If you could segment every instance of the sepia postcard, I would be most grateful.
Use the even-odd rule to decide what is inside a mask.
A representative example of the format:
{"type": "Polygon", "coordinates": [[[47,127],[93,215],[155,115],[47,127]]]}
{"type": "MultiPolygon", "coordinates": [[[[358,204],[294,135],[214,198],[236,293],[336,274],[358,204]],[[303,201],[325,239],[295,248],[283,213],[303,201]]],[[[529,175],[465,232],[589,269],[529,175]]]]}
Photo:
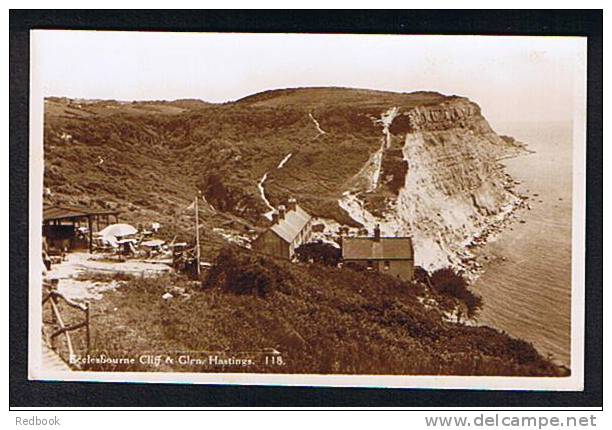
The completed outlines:
{"type": "Polygon", "coordinates": [[[582,390],[584,376],[584,272],[586,106],[586,37],[199,33],[37,30],[31,32],[29,374],[32,380],[151,382],[217,384],[560,390],[582,390]]]}

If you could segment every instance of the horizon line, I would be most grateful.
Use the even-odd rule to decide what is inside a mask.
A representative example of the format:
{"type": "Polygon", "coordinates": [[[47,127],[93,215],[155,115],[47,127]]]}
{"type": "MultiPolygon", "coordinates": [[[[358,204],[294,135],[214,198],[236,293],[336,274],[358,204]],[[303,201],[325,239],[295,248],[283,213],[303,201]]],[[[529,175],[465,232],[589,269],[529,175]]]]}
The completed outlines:
{"type": "Polygon", "coordinates": [[[124,102],[128,103],[133,102],[172,102],[193,100],[209,104],[214,104],[219,105],[238,102],[247,98],[271,92],[277,92],[294,90],[329,89],[365,91],[404,95],[427,93],[437,94],[446,97],[457,97],[469,99],[469,97],[456,94],[449,95],[436,90],[397,91],[381,89],[360,87],[349,87],[334,85],[324,86],[326,85],[319,85],[317,86],[276,87],[266,89],[245,95],[235,99],[229,99],[225,101],[209,101],[202,98],[194,97],[183,97],[172,99],[163,99],[158,98],[152,99],[132,99],[110,98],[91,98],[75,96],[61,95],[45,95],[44,100],[51,98],[55,98],[75,100],[92,101],[107,101],[124,102]]]}

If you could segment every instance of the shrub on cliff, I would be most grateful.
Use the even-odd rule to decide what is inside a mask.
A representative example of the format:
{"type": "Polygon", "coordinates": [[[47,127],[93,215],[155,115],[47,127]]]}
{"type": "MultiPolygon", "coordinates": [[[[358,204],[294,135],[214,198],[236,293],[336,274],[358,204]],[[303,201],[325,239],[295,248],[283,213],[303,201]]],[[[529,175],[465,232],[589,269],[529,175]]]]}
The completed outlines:
{"type": "Polygon", "coordinates": [[[328,243],[306,243],[296,249],[296,256],[299,261],[304,262],[314,262],[336,267],[341,259],[341,250],[328,243]]]}
{"type": "Polygon", "coordinates": [[[413,279],[417,282],[425,285],[429,285],[430,283],[430,278],[428,273],[423,267],[419,266],[415,266],[414,270],[413,279]]]}
{"type": "Polygon", "coordinates": [[[247,253],[233,247],[225,247],[220,251],[203,284],[203,288],[216,288],[237,294],[251,294],[259,296],[264,296],[279,288],[284,276],[282,271],[271,259],[261,256],[247,253]]]}
{"type": "Polygon", "coordinates": [[[469,290],[465,279],[456,273],[450,268],[442,268],[433,272],[430,278],[431,285],[435,292],[441,294],[452,297],[461,301],[467,306],[468,318],[473,318],[482,306],[482,298],[469,290]]]}

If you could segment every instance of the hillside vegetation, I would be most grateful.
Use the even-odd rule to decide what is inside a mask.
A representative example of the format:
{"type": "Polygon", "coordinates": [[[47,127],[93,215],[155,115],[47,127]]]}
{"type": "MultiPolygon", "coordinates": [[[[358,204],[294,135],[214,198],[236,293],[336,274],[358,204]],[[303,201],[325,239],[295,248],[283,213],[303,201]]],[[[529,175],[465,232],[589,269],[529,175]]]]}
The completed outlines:
{"type": "MultiPolygon", "coordinates": [[[[422,284],[409,285],[378,273],[362,272],[319,265],[293,264],[240,250],[227,248],[222,251],[202,289],[174,275],[161,278],[123,278],[124,286],[107,294],[96,307],[93,355],[104,353],[112,357],[138,356],[144,351],[167,353],[174,351],[205,351],[223,356],[245,356],[254,359],[254,366],[229,366],[220,370],[227,371],[314,373],[506,375],[554,375],[557,370],[528,343],[512,338],[493,329],[446,322],[438,307],[423,304],[435,297],[422,284]],[[272,348],[279,350],[285,365],[269,368],[255,352],[272,348]],[[168,302],[161,297],[167,290],[176,296],[168,302]]],[[[117,365],[114,370],[145,370],[220,371],[217,367],[167,366],[152,369],[139,363],[129,366],[117,365]]],[[[104,366],[94,365],[92,369],[107,370],[104,366]]]]}
{"type": "Polygon", "coordinates": [[[269,209],[259,186],[274,207],[293,196],[311,215],[349,226],[371,228],[378,222],[387,234],[413,235],[419,264],[429,269],[449,264],[460,265],[460,249],[454,245],[485,230],[489,217],[515,201],[497,159],[518,147],[512,139],[503,139],[491,130],[476,104],[464,98],[431,92],[400,93],[342,88],[300,88],[262,92],[231,103],[211,104],[196,100],[129,102],[48,98],[45,102],[45,186],[50,192],[47,202],[118,208],[124,221],[132,223],[161,222],[163,235],[189,241],[193,233],[193,213],[186,209],[200,190],[210,205],[202,205],[203,245],[205,258],[212,258],[230,235],[251,239],[269,222],[263,215],[269,209]]]}
{"type": "Polygon", "coordinates": [[[59,200],[78,200],[100,204],[115,202],[130,212],[170,216],[173,204],[180,202],[187,204],[198,188],[210,191],[206,198],[216,208],[229,211],[255,223],[265,222],[261,215],[266,209],[257,189],[257,183],[265,172],[274,170],[281,159],[293,152],[281,181],[278,176],[282,172],[272,172],[265,187],[271,202],[277,204],[291,193],[310,211],[319,215],[333,215],[351,222],[337,206],[342,186],[367,160],[370,152],[380,144],[380,128],[372,122],[392,99],[412,100],[412,104],[444,98],[430,94],[412,95],[340,89],[273,91],[223,105],[177,102],[147,102],[121,103],[110,101],[82,102],[53,98],[46,100],[45,123],[45,144],[47,168],[44,182],[59,200]],[[326,134],[320,136],[309,114],[318,119],[326,134]],[[211,181],[220,178],[220,187],[207,187],[211,181]],[[337,163],[336,154],[342,154],[344,163],[337,163]]]}

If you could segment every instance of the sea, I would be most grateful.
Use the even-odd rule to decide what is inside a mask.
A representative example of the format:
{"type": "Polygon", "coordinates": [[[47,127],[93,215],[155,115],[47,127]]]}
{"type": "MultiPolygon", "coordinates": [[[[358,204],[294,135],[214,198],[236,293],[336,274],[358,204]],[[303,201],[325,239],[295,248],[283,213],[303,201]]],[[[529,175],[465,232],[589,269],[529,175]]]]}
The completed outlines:
{"type": "Polygon", "coordinates": [[[517,220],[484,247],[483,254],[489,255],[490,260],[485,267],[485,271],[473,286],[474,291],[482,296],[484,304],[478,318],[478,323],[491,326],[504,331],[510,335],[531,342],[539,352],[570,366],[571,349],[571,285],[572,263],[571,259],[572,215],[572,123],[548,123],[516,123],[496,124],[494,128],[498,134],[509,135],[526,144],[534,153],[503,161],[507,172],[520,182],[516,189],[528,196],[531,210],[523,210],[517,213],[517,220]]]}

